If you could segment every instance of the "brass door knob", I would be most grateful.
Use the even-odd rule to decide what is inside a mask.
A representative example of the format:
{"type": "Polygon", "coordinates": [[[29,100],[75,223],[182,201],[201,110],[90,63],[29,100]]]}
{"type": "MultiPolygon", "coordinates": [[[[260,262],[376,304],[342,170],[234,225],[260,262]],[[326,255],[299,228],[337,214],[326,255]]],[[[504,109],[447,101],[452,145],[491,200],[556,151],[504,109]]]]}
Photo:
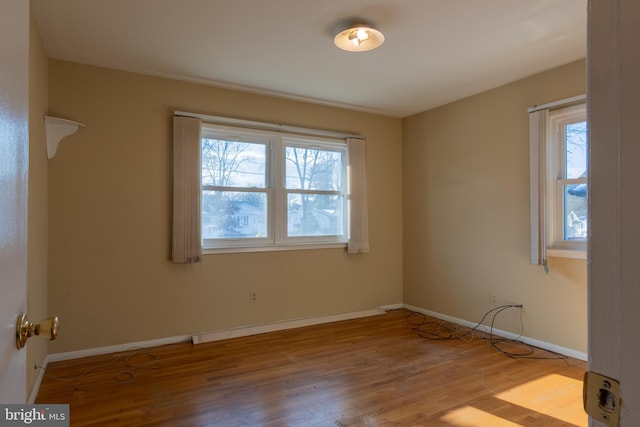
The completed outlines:
{"type": "Polygon", "coordinates": [[[30,323],[26,314],[23,313],[18,316],[16,324],[16,344],[19,349],[23,348],[26,344],[27,339],[32,336],[36,335],[44,337],[50,340],[54,340],[58,336],[59,322],[58,317],[53,317],[42,321],[38,323],[30,323]]]}

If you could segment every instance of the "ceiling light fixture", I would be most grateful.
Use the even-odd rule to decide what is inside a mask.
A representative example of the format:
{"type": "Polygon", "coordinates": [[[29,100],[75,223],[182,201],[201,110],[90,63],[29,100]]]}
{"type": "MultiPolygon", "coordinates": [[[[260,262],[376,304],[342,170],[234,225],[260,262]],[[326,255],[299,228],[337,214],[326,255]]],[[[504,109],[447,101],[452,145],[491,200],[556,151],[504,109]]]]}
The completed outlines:
{"type": "Polygon", "coordinates": [[[360,52],[374,49],[382,45],[385,39],[384,35],[378,30],[368,25],[361,23],[348,25],[349,27],[340,31],[335,35],[334,40],[335,45],[341,49],[354,52],[360,52]]]}

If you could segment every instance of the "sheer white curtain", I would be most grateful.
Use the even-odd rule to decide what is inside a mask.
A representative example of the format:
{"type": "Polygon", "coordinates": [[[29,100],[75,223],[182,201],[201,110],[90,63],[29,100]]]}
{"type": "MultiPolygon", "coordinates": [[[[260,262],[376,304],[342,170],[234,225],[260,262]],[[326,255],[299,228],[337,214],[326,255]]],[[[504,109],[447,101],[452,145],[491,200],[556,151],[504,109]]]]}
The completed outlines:
{"type": "Polygon", "coordinates": [[[349,160],[349,185],[350,219],[349,230],[348,253],[365,253],[369,252],[368,224],[367,199],[366,170],[366,162],[365,139],[348,138],[347,141],[349,160]]]}
{"type": "Polygon", "coordinates": [[[201,195],[200,180],[201,123],[199,118],[174,116],[173,125],[173,227],[172,250],[172,261],[179,264],[196,263],[201,261],[202,248],[201,233],[201,217],[200,200],[201,195]]]}
{"type": "Polygon", "coordinates": [[[545,204],[546,196],[545,191],[546,187],[545,183],[546,177],[546,140],[548,109],[543,109],[529,112],[530,149],[530,200],[531,264],[546,266],[546,209],[545,204]]]}

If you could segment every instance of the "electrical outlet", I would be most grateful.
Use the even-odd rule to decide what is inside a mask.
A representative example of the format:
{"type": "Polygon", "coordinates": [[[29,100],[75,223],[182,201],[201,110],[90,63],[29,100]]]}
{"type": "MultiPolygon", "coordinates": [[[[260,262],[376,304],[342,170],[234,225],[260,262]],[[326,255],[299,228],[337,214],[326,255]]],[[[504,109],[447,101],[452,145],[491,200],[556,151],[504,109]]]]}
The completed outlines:
{"type": "Polygon", "coordinates": [[[496,295],[492,292],[490,292],[489,298],[489,302],[490,306],[494,307],[497,306],[497,300],[496,295]]]}
{"type": "Polygon", "coordinates": [[[250,303],[256,303],[257,301],[257,293],[252,291],[251,293],[250,291],[250,303]]]}

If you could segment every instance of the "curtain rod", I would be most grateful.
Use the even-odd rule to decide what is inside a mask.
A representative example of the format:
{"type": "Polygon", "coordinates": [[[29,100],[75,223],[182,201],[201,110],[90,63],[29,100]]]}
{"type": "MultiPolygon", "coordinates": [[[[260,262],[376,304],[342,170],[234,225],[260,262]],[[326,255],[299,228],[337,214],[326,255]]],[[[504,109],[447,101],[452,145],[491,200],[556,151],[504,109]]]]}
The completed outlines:
{"type": "Polygon", "coordinates": [[[243,127],[257,129],[267,130],[304,135],[344,139],[350,138],[357,139],[365,139],[365,137],[360,135],[300,127],[291,126],[272,123],[232,118],[220,116],[216,116],[180,111],[174,111],[174,115],[192,117],[198,118],[207,123],[214,124],[243,127]]]}
{"type": "Polygon", "coordinates": [[[530,113],[541,110],[546,109],[550,109],[555,107],[559,107],[568,106],[572,104],[576,104],[586,100],[586,94],[576,96],[556,101],[540,105],[536,105],[528,108],[528,112],[530,113]]]}

